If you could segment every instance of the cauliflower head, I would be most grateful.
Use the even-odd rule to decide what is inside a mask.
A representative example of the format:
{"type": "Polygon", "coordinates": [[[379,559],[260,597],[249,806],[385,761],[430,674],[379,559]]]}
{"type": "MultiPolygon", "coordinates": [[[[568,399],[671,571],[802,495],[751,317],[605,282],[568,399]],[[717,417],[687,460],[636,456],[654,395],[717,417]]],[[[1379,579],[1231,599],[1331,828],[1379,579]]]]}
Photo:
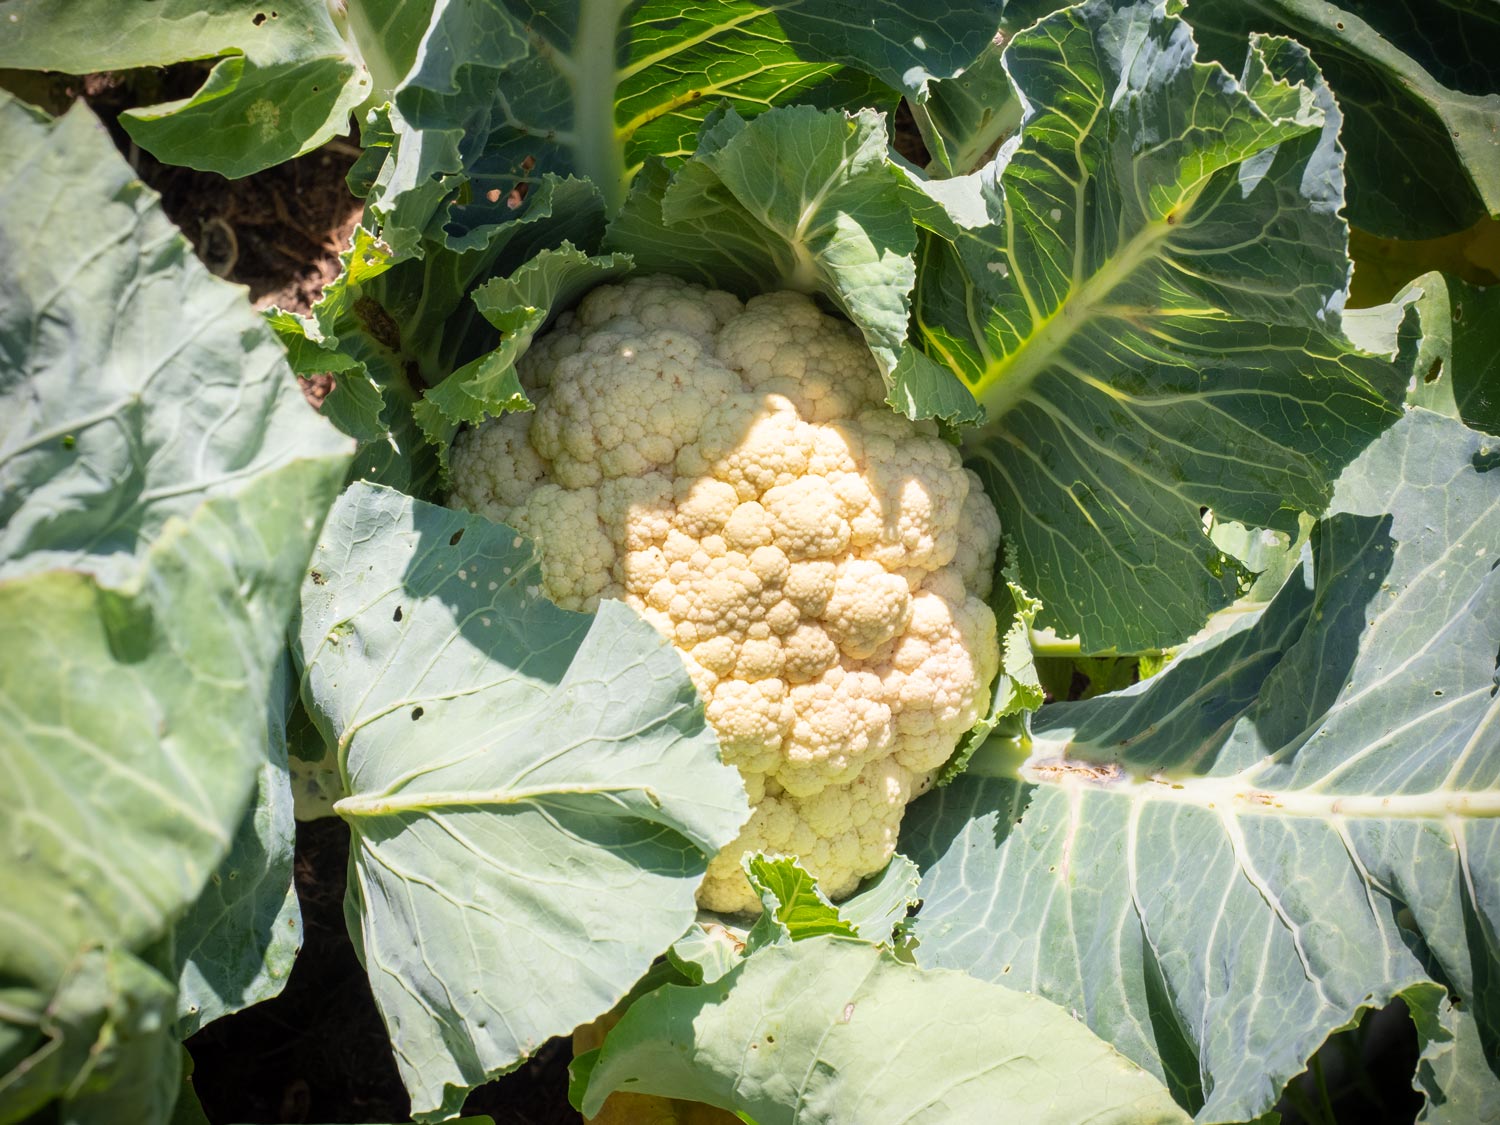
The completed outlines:
{"type": "Polygon", "coordinates": [[[739,864],[755,850],[796,855],[832,898],[847,894],[890,859],[906,803],[921,793],[986,706],[999,661],[995,618],[987,604],[1000,524],[977,479],[931,422],[912,423],[889,410],[877,366],[855,330],[795,292],[770,293],[747,301],[656,275],[596,289],[530,349],[520,369],[536,410],[506,415],[460,435],[452,452],[453,504],[521,529],[538,543],[547,595],[567,609],[592,611],[604,597],[625,600],[680,650],[728,762],[739,768],[755,811],[736,841],[712,861],[698,900],[709,910],[756,911],[760,906],[739,864]]]}

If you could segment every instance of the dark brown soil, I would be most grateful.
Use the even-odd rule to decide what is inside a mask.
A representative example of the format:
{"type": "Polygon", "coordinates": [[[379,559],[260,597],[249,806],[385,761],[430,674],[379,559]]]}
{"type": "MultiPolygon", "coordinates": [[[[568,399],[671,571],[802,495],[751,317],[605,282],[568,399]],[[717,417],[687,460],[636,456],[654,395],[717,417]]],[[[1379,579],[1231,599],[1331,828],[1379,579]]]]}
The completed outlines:
{"type": "MultiPolygon", "coordinates": [[[[193,1083],[211,1123],[390,1123],[408,1120],[409,1103],[364,973],[345,930],[342,907],[349,841],[347,826],[335,818],[298,825],[296,883],[303,914],[304,946],[281,996],[211,1024],[186,1042],[195,1064],[193,1083]]],[[[554,1040],[522,1068],[471,1093],[465,1112],[490,1114],[499,1125],[578,1125],[582,1118],[567,1104],[566,1087],[571,1050],[566,1040],[554,1040]]]]}
{"type": "Polygon", "coordinates": [[[0,85],[55,113],[82,98],[102,118],[122,153],[148,185],[161,194],[164,211],[189,239],[203,262],[214,274],[247,286],[256,308],[276,306],[304,314],[339,271],[339,256],[360,216],[362,204],[348,189],[343,178],[360,152],[350,137],[334,141],[302,157],[237,181],[212,173],[163,164],[135,145],[117,121],[119,114],[129,107],[187,96],[201,84],[205,71],[199,63],[173,67],[75,77],[0,71],[0,85]]]}

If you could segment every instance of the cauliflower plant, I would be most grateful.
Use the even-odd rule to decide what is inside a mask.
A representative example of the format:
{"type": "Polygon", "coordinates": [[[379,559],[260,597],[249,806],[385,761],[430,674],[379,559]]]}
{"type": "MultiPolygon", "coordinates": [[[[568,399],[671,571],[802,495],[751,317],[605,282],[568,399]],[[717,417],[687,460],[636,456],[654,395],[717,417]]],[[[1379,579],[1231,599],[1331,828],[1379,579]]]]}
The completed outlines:
{"type": "Polygon", "coordinates": [[[596,289],[529,350],[520,371],[537,409],[503,416],[460,436],[453,450],[453,504],[519,528],[539,544],[546,593],[565,608],[592,611],[602,598],[622,598],[681,650],[725,757],[743,776],[755,812],[736,841],[712,862],[698,900],[710,910],[755,911],[760,905],[740,868],[742,854],[756,850],[797,855],[831,897],[845,895],[892,856],[905,804],[921,792],[982,712],[999,665],[995,618],[986,603],[1001,528],[976,476],[931,423],[911,423],[885,406],[882,379],[856,331],[798,293],[778,292],[742,301],[665,277],[646,277],[596,289]]]}

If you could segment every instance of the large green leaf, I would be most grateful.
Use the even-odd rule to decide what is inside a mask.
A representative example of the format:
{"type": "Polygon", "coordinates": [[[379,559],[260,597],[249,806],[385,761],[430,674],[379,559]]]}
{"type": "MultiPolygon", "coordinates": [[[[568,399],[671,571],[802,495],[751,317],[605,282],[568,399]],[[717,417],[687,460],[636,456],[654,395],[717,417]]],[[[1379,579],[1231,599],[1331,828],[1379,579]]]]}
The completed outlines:
{"type": "Polygon", "coordinates": [[[1014,37],[1005,64],[1028,106],[1020,139],[977,175],[929,186],[942,210],[920,216],[932,229],[919,253],[914,318],[927,351],[961,375],[990,417],[965,437],[965,448],[1001,514],[1021,582],[1045,605],[1041,623],[1081,637],[1085,651],[1152,649],[1181,641],[1239,592],[1240,570],[1203,535],[1201,508],[1250,525],[1294,529],[1296,510],[1322,511],[1338,470],[1392,418],[1404,381],[1386,362],[1356,353],[1337,330],[1347,275],[1337,108],[1303,49],[1285,40],[1257,40],[1238,80],[1217,66],[1195,63],[1191,30],[1162,3],[1089,1],[1014,37]]]}
{"type": "MultiPolygon", "coordinates": [[[[319,475],[346,443],[308,411],[273,333],[249,311],[243,289],[212,279],[89,112],[81,107],[46,125],[0,93],[7,159],[0,173],[0,257],[7,263],[0,285],[0,397],[0,574],[58,565],[103,566],[105,556],[129,556],[151,541],[172,517],[187,517],[208,497],[235,496],[257,486],[264,475],[302,457],[309,460],[309,476],[319,475]],[[64,198],[94,201],[83,218],[59,207],[64,198]]],[[[280,520],[317,523],[319,510],[310,506],[307,516],[281,512],[280,520]]],[[[311,530],[296,527],[305,543],[311,530]]]]}
{"type": "Polygon", "coordinates": [[[302,945],[302,918],[293,882],[295,828],[287,759],[286,718],[296,687],[289,654],[283,653],[272,681],[268,708],[267,758],[259,767],[254,794],[225,856],[194,903],[171,931],[171,953],[179,968],[177,1002],[177,1036],[184,1039],[216,1019],[280,994],[302,945]]]}
{"type": "Polygon", "coordinates": [[[0,67],[59,70],[79,74],[208,59],[218,60],[201,88],[185,99],[127,111],[121,120],[133,139],[164,162],[215,171],[230,177],[244,176],[303,153],[348,130],[352,110],[389,92],[410,67],[434,0],[362,0],[348,7],[323,0],[159,0],[153,4],[112,0],[0,0],[0,67]]]}
{"type": "MultiPolygon", "coordinates": [[[[1348,214],[1353,225],[1395,239],[1428,238],[1466,228],[1482,215],[1500,213],[1500,147],[1496,143],[1496,122],[1500,107],[1500,5],[1493,0],[1424,0],[1420,4],[1353,0],[1192,0],[1184,14],[1196,31],[1204,56],[1237,68],[1251,33],[1283,34],[1305,45],[1337,94],[1346,119],[1342,140],[1347,150],[1348,214]]],[[[1004,28],[1012,33],[1067,5],[1061,0],[1011,0],[1005,7],[1004,28]]],[[[963,93],[949,95],[963,110],[963,93]]],[[[945,93],[940,83],[933,94],[935,102],[945,93]]]]}
{"type": "Polygon", "coordinates": [[[0,979],[6,983],[0,1022],[0,1091],[32,1104],[62,1095],[70,1121],[162,1120],[176,1088],[177,1050],[171,1036],[172,980],[141,959],[196,898],[228,849],[264,761],[273,671],[312,540],[347,464],[349,444],[307,409],[270,333],[235,288],[207,274],[85,107],[52,121],[0,95],[0,143],[9,159],[0,177],[0,260],[0,520],[0,772],[7,780],[7,814],[0,835],[0,979]]]}
{"type": "Polygon", "coordinates": [[[1431,1120],[1472,1121],[1500,1102],[1500,942],[1500,736],[1500,445],[1454,421],[1418,408],[1379,439],[1342,477],[1330,512],[1313,534],[1312,584],[1297,574],[1259,617],[1247,617],[1135,688],[1085,702],[1045,706],[1036,718],[1030,758],[1017,772],[998,759],[911,809],[901,847],[925,867],[916,957],[1049,997],[1080,1012],[1099,1035],[1162,1077],[1202,1121],[1241,1121],[1264,1113],[1327,1035],[1399,995],[1418,1013],[1431,1120]]]}
{"type": "Polygon", "coordinates": [[[893,88],[921,98],[930,79],[956,72],[977,54],[997,26],[999,5],[989,0],[954,0],[923,10],[888,2],[856,5],[848,0],[792,0],[683,3],[679,0],[583,0],[541,5],[521,0],[437,1],[430,34],[415,68],[397,93],[391,133],[366,139],[393,145],[391,161],[370,199],[398,246],[406,231],[428,229],[443,195],[463,176],[473,205],[455,207],[450,217],[456,237],[496,220],[481,201],[503,199],[547,173],[584,175],[599,186],[611,211],[622,203],[632,178],[648,156],[686,156],[706,115],[726,101],[747,117],[775,104],[894,105],[893,88]]]}
{"type": "Polygon", "coordinates": [[[66,967],[53,992],[39,1006],[18,989],[1,992],[0,1014],[10,1029],[19,1026],[32,1033],[34,1048],[24,1062],[0,1056],[0,1122],[14,1123],[47,1119],[37,1111],[61,1095],[58,1120],[64,1125],[115,1125],[122,1120],[154,1125],[167,1123],[178,1095],[183,1052],[172,1034],[173,987],[160,971],[119,948],[81,950],[66,967]]]}
{"type": "Polygon", "coordinates": [[[607,1095],[620,1089],[708,1103],[732,1110],[761,1125],[861,1122],[929,1123],[992,1120],[1002,1107],[1005,1120],[1072,1125],[1078,1121],[1132,1123],[1187,1121],[1160,1084],[1121,1057],[1063,1010],[1037,997],[976,982],[958,972],[920,970],[866,944],[832,937],[812,937],[794,944],[767,947],[715,982],[694,987],[667,985],[635,1002],[597,1054],[586,1055],[575,1064],[575,1102],[587,1116],[597,1113],[607,1095]]]}
{"type": "Polygon", "coordinates": [[[865,109],[853,115],[798,106],[774,110],[747,122],[732,112],[713,118],[703,132],[693,159],[671,174],[659,160],[646,167],[622,212],[610,223],[606,246],[629,253],[642,272],[667,272],[745,296],[782,288],[821,293],[859,328],[892,388],[891,405],[911,416],[973,421],[981,417],[971,397],[953,376],[906,343],[917,234],[908,206],[908,189],[887,156],[889,141],[882,116],[865,109]]]}
{"type": "Polygon", "coordinates": [[[328,522],[306,581],[300,634],[304,699],[327,740],[337,746],[346,795],[335,807],[354,832],[346,913],[420,1121],[455,1112],[469,1089],[516,1065],[549,1038],[608,1011],[695,917],[694,895],[710,856],[732,839],[749,813],[737,772],[724,764],[677,653],[621,603],[606,602],[596,618],[559,609],[541,595],[539,563],[530,543],[508,528],[358,482],[343,495],[328,522]]]}
{"type": "Polygon", "coordinates": [[[1412,347],[1411,336],[1418,340],[1409,400],[1460,419],[1471,427],[1500,435],[1500,287],[1481,288],[1439,273],[1429,273],[1417,278],[1397,300],[1398,307],[1410,300],[1417,324],[1404,324],[1398,334],[1398,346],[1412,347]]]}
{"type": "Polygon", "coordinates": [[[1187,12],[1206,54],[1227,63],[1238,62],[1249,31],[1289,35],[1307,46],[1337,94],[1346,117],[1344,139],[1348,152],[1348,214],[1356,226],[1390,237],[1427,238],[1468,227],[1483,214],[1500,215],[1500,148],[1496,135],[1500,109],[1500,5],[1493,0],[1424,0],[1419,5],[1361,0],[1192,0],[1187,12]]]}

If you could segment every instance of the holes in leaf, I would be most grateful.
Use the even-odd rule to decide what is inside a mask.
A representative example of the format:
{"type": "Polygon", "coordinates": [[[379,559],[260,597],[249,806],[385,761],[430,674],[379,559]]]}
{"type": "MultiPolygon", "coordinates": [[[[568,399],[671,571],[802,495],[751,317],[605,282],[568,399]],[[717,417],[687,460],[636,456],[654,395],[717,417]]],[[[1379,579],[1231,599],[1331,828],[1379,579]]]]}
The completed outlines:
{"type": "Polygon", "coordinates": [[[418,706],[413,708],[411,715],[411,719],[414,721],[419,720],[424,714],[424,708],[418,706]]]}
{"type": "Polygon", "coordinates": [[[459,529],[449,538],[449,546],[456,546],[461,540],[464,534],[464,529],[459,529]]]}
{"type": "Polygon", "coordinates": [[[259,27],[265,24],[269,17],[263,12],[257,12],[252,19],[253,26],[259,27]]]}
{"type": "Polygon", "coordinates": [[[395,609],[392,620],[397,623],[401,622],[403,618],[403,608],[398,605],[395,609]]]}
{"type": "Polygon", "coordinates": [[[1424,382],[1428,384],[1434,383],[1441,377],[1443,366],[1443,362],[1441,356],[1433,361],[1424,377],[1424,382]]]}

